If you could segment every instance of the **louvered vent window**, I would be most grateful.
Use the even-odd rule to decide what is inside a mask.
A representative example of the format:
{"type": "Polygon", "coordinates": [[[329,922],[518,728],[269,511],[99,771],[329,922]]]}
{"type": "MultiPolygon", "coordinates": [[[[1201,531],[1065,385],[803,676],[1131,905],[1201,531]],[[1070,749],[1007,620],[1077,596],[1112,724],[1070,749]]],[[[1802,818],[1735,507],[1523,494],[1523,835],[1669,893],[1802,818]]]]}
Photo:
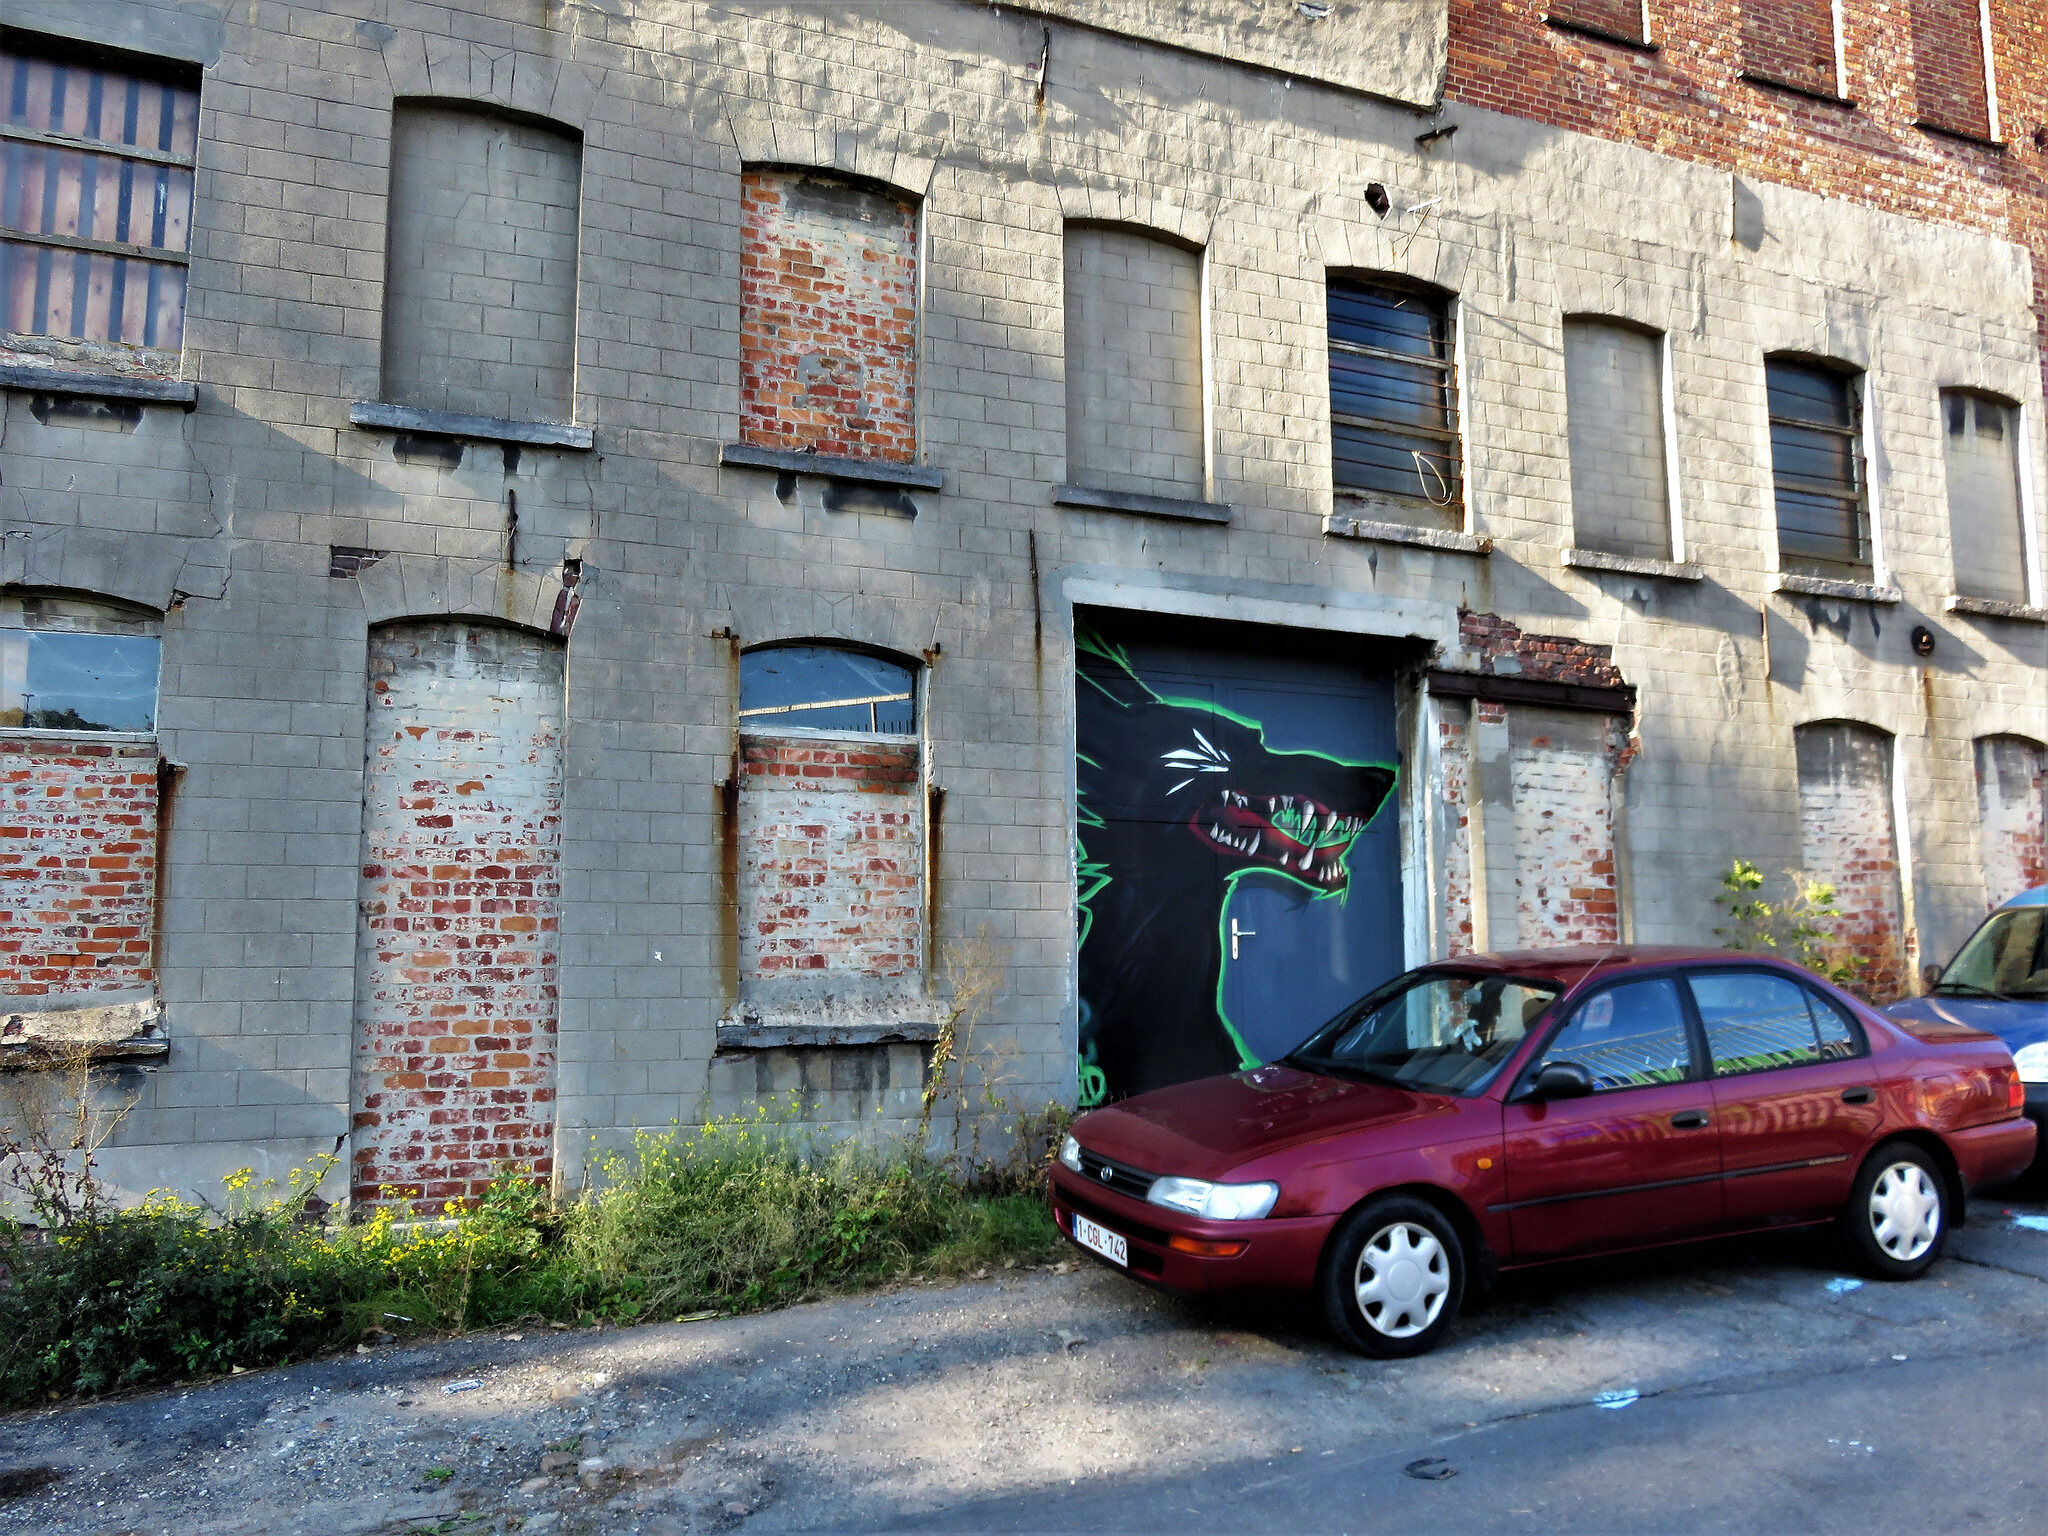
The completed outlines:
{"type": "Polygon", "coordinates": [[[1328,288],[1333,477],[1335,488],[1381,503],[1388,513],[1414,521],[1446,526],[1461,521],[1463,494],[1450,308],[1447,298],[1417,290],[1372,283],[1332,280],[1328,288]]]}
{"type": "Polygon", "coordinates": [[[1871,548],[1858,393],[1854,376],[1816,363],[1785,359],[1767,359],[1767,391],[1779,545],[1782,568],[1806,574],[1867,579],[1871,568],[1871,548]]]}

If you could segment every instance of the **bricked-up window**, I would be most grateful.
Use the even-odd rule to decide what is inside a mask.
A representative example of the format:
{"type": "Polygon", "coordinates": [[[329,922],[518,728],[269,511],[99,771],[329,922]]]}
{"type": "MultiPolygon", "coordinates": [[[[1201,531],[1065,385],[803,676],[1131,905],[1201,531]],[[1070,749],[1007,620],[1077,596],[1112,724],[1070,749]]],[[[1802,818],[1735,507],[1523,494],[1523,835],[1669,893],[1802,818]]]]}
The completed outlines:
{"type": "Polygon", "coordinates": [[[919,992],[924,958],[924,801],[917,724],[917,673],[910,663],[836,647],[796,645],[752,650],[741,658],[738,894],[743,1004],[759,1014],[817,1003],[823,986],[844,1010],[901,1004],[919,992]]]}
{"type": "MultiPolygon", "coordinates": [[[[197,79],[96,60],[26,52],[11,42],[0,44],[0,81],[5,90],[4,122],[0,122],[0,266],[1,342],[33,336],[173,352],[181,345],[190,234],[198,104],[197,79]]],[[[141,359],[165,367],[173,361],[141,359]]]]}
{"type": "Polygon", "coordinates": [[[1795,734],[1802,841],[1800,868],[1807,877],[1833,885],[1840,915],[1830,936],[1838,954],[1860,956],[1868,962],[1854,988],[1867,997],[1887,1002],[1905,991],[1903,904],[1892,786],[1893,739],[1881,730],[1854,722],[1823,721],[1797,727],[1795,734]]]}
{"type": "Polygon", "coordinates": [[[1337,492],[1359,494],[1409,520],[1446,524],[1457,520],[1463,494],[1450,300],[1445,296],[1404,285],[1331,277],[1328,298],[1333,480],[1337,492]]]}
{"type": "Polygon", "coordinates": [[[1741,0],[1742,63],[1744,76],[1784,85],[1815,95],[1833,98],[1839,94],[1834,0],[1741,0]]]}
{"type": "Polygon", "coordinates": [[[755,446],[891,462],[911,462],[916,452],[914,401],[917,329],[917,211],[908,199],[815,172],[752,167],[742,175],[740,370],[741,440],[755,446]]]}
{"type": "Polygon", "coordinates": [[[0,594],[0,996],[41,999],[44,1006],[101,1003],[147,993],[154,980],[151,938],[155,898],[159,764],[153,737],[160,621],[141,611],[64,595],[12,592],[0,594]]]}
{"type": "Polygon", "coordinates": [[[1067,440],[1067,478],[1071,484],[1092,489],[1195,499],[1205,496],[1207,463],[1202,346],[1201,253],[1130,229],[1069,223],[1064,238],[1067,440]]]}
{"type": "Polygon", "coordinates": [[[1917,119],[1921,123],[1985,139],[1993,138],[1992,102],[1982,0],[1911,0],[1911,14],[1917,119]]]}
{"type": "Polygon", "coordinates": [[[1662,338],[1624,323],[1588,317],[1566,317],[1563,328],[1573,516],[1573,542],[1579,549],[1668,560],[1672,552],[1671,508],[1667,478],[1662,338]]]}
{"type": "Polygon", "coordinates": [[[1945,464],[1956,588],[1958,594],[2024,604],[2028,597],[2026,556],[2019,488],[2019,411],[2006,401],[1971,391],[1949,390],[1940,394],[1945,438],[1945,464]]]}
{"type": "Polygon", "coordinates": [[[518,420],[566,422],[573,417],[581,159],[580,141],[566,131],[446,104],[401,102],[393,109],[381,389],[385,401],[419,408],[518,420]]]}
{"type": "Polygon", "coordinates": [[[1765,363],[1779,549],[1782,569],[1826,576],[1868,577],[1871,567],[1871,548],[1857,379],[1845,371],[1803,359],[1771,358],[1765,363]]]}
{"type": "Polygon", "coordinates": [[[2048,882],[2048,751],[2041,743],[2011,734],[1980,737],[1974,744],[1981,841],[1987,905],[1997,905],[2030,888],[2048,882]]]}
{"type": "Polygon", "coordinates": [[[1545,10],[1546,20],[1554,25],[1633,42],[1647,41],[1644,0],[1552,0],[1545,10]]]}

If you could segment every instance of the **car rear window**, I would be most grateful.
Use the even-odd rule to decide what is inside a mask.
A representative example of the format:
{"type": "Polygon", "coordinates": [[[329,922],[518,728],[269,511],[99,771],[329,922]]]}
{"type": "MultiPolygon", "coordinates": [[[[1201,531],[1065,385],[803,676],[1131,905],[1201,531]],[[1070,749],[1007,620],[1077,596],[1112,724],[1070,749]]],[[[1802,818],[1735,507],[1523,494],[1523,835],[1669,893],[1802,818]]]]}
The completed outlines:
{"type": "Polygon", "coordinates": [[[1832,1007],[1790,977],[1762,971],[1719,970],[1689,975],[1687,980],[1706,1035],[1715,1076],[1730,1076],[1847,1057],[1856,1054],[1859,1046],[1847,1021],[1832,1007]]]}

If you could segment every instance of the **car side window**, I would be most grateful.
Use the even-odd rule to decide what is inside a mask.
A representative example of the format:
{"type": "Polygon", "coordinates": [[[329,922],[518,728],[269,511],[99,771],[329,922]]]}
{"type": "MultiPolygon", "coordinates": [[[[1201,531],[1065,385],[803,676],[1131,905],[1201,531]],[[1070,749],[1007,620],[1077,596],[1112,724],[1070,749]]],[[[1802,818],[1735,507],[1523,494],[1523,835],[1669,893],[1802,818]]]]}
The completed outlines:
{"type": "Polygon", "coordinates": [[[1842,1058],[1856,1054],[1859,1046],[1851,1027],[1839,1012],[1789,977],[1766,972],[1718,971],[1689,975],[1688,984],[1705,1031],[1715,1076],[1730,1076],[1842,1058]]]}
{"type": "Polygon", "coordinates": [[[1691,1048],[1676,982],[1668,976],[1615,985],[1600,992],[1581,1005],[1545,1049],[1540,1066],[1568,1062],[1586,1068],[1599,1092],[1681,1081],[1691,1072],[1691,1048]]]}

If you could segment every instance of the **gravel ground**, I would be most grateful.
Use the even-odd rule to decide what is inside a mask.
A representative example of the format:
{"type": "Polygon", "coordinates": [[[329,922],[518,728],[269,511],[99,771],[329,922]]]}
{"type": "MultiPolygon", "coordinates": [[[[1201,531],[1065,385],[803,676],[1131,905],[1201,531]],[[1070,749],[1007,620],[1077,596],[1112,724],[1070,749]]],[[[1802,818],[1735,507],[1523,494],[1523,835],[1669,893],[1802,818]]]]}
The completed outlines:
{"type": "MultiPolygon", "coordinates": [[[[1206,1309],[1156,1295],[1089,1263],[901,1289],[743,1318],[621,1329],[496,1333],[348,1355],[167,1392],[0,1418],[0,1530],[41,1536],[402,1532],[645,1533],[946,1527],[949,1510],[976,1527],[1103,1529],[1119,1488],[1198,1487],[1247,1467],[1316,1474],[1478,1437],[1602,1401],[1643,1407],[1766,1387],[1794,1422],[1810,1382],[1839,1417],[1929,1370],[1924,1392],[1948,1391],[1980,1361],[2042,1365],[2048,1337],[2048,1206],[1983,1196],[1942,1264],[1915,1285],[1850,1284],[1823,1243],[1800,1239],[1742,1243],[1559,1269],[1512,1281],[1468,1311],[1444,1349],[1416,1361],[1384,1365],[1343,1354],[1298,1320],[1266,1311],[1206,1309]]],[[[1265,1506],[1252,1497],[1232,1523],[1274,1530],[1322,1525],[1298,1497],[1265,1506]]],[[[2040,1482],[1997,1493],[1971,1528],[1999,1528],[2008,1504],[2048,1512],[2040,1482]]],[[[2020,1436],[2044,1437],[2038,1401],[2020,1436]]],[[[1856,1437],[1840,1422],[1828,1445],[1856,1437]]],[[[1652,1510],[1640,1529],[1669,1526],[1652,1510]]]]}

